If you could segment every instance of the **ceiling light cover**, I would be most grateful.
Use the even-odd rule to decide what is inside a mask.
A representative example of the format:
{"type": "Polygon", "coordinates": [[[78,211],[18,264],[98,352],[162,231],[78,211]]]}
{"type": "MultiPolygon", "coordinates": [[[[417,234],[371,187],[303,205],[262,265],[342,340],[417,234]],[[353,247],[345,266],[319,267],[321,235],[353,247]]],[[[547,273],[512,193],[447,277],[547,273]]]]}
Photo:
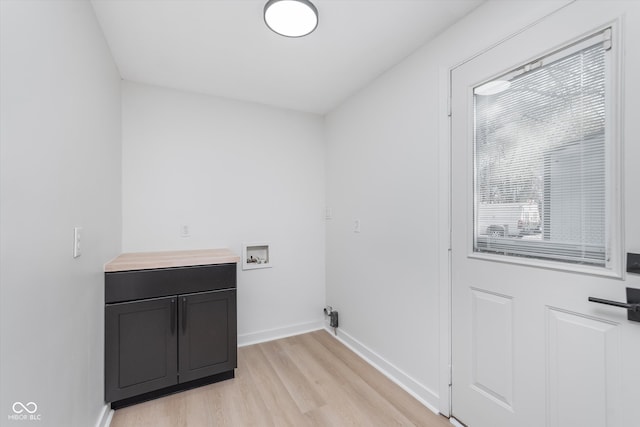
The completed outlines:
{"type": "Polygon", "coordinates": [[[264,19],[267,26],[273,31],[281,35],[288,37],[301,37],[309,34],[315,30],[318,24],[318,12],[315,6],[309,0],[269,0],[266,4],[264,10],[264,19]]]}
{"type": "Polygon", "coordinates": [[[486,83],[474,89],[474,94],[479,95],[485,96],[492,95],[508,90],[511,86],[511,82],[506,80],[495,80],[486,83]]]}

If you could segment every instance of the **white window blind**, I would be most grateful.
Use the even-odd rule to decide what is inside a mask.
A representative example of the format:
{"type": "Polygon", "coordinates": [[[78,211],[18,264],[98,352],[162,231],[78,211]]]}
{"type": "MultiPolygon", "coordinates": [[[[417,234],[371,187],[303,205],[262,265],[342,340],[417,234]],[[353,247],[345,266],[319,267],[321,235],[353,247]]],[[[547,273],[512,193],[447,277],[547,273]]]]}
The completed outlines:
{"type": "Polygon", "coordinates": [[[474,251],[602,266],[606,265],[608,255],[606,194],[607,182],[605,139],[607,119],[607,50],[610,46],[609,29],[570,47],[539,59],[490,82],[495,86],[501,86],[502,92],[482,95],[487,84],[478,86],[474,92],[474,166],[475,170],[474,251]]]}

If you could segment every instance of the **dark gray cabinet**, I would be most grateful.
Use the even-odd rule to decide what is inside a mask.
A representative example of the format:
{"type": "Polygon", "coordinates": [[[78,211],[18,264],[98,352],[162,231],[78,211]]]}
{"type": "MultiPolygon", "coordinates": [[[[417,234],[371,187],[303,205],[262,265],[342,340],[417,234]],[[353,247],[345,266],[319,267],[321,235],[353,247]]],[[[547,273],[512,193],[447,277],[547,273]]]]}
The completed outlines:
{"type": "Polygon", "coordinates": [[[165,394],[232,377],[237,363],[237,345],[235,264],[218,265],[105,273],[105,399],[115,408],[149,399],[165,394]]]}
{"type": "Polygon", "coordinates": [[[235,290],[227,290],[185,295],[180,296],[179,337],[178,341],[179,367],[179,382],[187,382],[236,368],[236,350],[237,346],[235,290]]]}
{"type": "Polygon", "coordinates": [[[107,401],[115,401],[170,386],[175,384],[178,373],[178,345],[175,322],[177,305],[176,296],[156,299],[107,305],[105,309],[105,384],[107,401]]]}

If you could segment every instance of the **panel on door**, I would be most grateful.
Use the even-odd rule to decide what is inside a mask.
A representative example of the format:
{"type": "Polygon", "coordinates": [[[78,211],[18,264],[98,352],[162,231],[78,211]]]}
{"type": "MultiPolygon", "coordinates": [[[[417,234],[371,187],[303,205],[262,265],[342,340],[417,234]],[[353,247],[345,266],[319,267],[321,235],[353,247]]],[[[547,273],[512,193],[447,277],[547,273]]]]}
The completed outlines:
{"type": "Polygon", "coordinates": [[[512,298],[471,288],[472,306],[472,351],[470,355],[472,362],[472,383],[478,392],[483,393],[486,397],[510,409],[513,401],[513,335],[512,298]]]}
{"type": "Polygon", "coordinates": [[[548,408],[548,427],[577,426],[592,427],[614,425],[615,417],[609,410],[612,402],[619,402],[621,371],[619,361],[621,361],[620,346],[620,323],[591,317],[551,307],[547,307],[547,362],[549,377],[547,384],[548,408]]]}
{"type": "Polygon", "coordinates": [[[105,308],[105,400],[109,402],[123,399],[176,384],[177,376],[176,297],[161,298],[127,303],[109,304],[105,308]]]}
{"type": "Polygon", "coordinates": [[[180,296],[179,347],[179,382],[185,382],[231,370],[237,366],[236,290],[223,290],[180,296]]]}

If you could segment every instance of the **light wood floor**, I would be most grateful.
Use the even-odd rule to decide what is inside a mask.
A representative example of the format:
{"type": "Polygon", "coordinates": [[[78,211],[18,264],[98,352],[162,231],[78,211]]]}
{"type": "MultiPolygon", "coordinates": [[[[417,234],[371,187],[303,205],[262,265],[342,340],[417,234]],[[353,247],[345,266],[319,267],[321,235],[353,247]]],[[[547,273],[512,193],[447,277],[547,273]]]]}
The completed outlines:
{"type": "Polygon", "coordinates": [[[236,378],[114,411],[111,427],[135,427],[280,426],[404,426],[451,427],[447,419],[433,413],[331,336],[325,330],[239,348],[236,378]]]}

